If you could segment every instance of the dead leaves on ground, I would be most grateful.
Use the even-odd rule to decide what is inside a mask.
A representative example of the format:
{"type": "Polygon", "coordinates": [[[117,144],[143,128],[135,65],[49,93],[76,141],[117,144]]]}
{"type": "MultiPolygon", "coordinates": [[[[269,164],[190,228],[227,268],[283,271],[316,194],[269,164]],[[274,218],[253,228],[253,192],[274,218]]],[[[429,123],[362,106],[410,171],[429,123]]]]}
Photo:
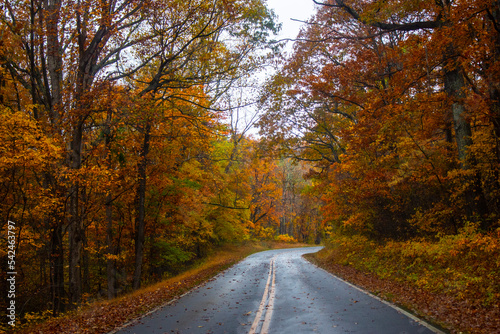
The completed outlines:
{"type": "Polygon", "coordinates": [[[358,270],[351,265],[343,265],[332,261],[330,257],[323,257],[312,254],[307,257],[320,266],[334,274],[365,289],[378,296],[409,310],[416,315],[448,330],[453,334],[457,333],[485,334],[498,333],[500,329],[500,312],[499,303],[494,303],[488,307],[480,306],[475,300],[463,300],[441,293],[435,293],[400,282],[388,279],[381,279],[374,274],[358,270]]]}

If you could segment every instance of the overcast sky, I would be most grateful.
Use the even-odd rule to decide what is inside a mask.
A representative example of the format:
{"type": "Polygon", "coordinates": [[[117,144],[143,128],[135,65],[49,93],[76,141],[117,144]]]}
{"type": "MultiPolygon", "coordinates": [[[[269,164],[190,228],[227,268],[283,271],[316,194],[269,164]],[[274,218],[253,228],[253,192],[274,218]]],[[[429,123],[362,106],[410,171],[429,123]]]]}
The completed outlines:
{"type": "MultiPolygon", "coordinates": [[[[290,20],[293,19],[304,21],[308,20],[315,12],[315,6],[312,0],[267,0],[268,7],[274,10],[275,13],[278,17],[278,21],[282,23],[282,28],[279,36],[272,37],[278,39],[284,39],[288,38],[292,39],[296,38],[303,23],[290,20]]],[[[252,123],[258,118],[254,118],[258,112],[255,108],[255,104],[241,109],[241,114],[237,117],[242,117],[238,126],[238,130],[241,131],[251,123],[252,123]]],[[[259,72],[257,75],[259,81],[263,81],[274,73],[274,69],[268,68],[263,72],[259,72]]],[[[286,44],[285,52],[289,54],[292,49],[293,41],[291,41],[286,44]]],[[[258,129],[253,127],[246,133],[258,136],[258,129]]],[[[245,93],[249,96],[255,94],[249,91],[245,93]]]]}
{"type": "MultiPolygon", "coordinates": [[[[315,13],[315,5],[312,0],[267,0],[268,7],[274,10],[278,18],[279,22],[282,22],[282,29],[279,38],[295,38],[299,32],[302,24],[300,22],[292,21],[291,19],[306,21],[315,13]]],[[[291,50],[292,42],[287,43],[287,50],[291,50]]]]}

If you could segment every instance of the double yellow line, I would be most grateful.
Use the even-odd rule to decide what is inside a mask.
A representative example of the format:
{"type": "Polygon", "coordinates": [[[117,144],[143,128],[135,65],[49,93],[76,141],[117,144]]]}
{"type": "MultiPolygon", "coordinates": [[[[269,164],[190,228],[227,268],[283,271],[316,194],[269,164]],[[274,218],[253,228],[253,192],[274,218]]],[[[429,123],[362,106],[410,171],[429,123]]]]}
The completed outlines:
{"type": "Polygon", "coordinates": [[[268,277],[266,285],[263,296],[254,320],[248,334],[268,334],[269,327],[273,311],[275,295],[275,276],[276,272],[275,261],[276,255],[270,260],[270,265],[268,277]],[[258,330],[259,326],[263,316],[264,312],[264,319],[261,327],[259,332],[258,330]]]}

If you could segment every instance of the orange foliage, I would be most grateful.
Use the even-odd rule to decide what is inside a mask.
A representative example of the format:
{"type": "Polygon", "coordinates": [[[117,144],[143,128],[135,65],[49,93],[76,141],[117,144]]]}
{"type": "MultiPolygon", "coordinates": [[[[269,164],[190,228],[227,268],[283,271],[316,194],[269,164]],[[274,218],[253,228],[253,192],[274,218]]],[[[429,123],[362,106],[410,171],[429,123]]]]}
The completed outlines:
{"type": "Polygon", "coordinates": [[[446,3],[408,1],[364,2],[324,2],[302,34],[303,42],[296,43],[293,57],[284,60],[283,69],[269,83],[262,100],[266,113],[261,123],[263,130],[282,151],[299,159],[313,161],[317,170],[310,174],[317,179],[315,193],[324,200],[323,212],[325,223],[340,229],[362,233],[378,239],[405,239],[442,233],[455,233],[468,221],[479,222],[484,231],[498,228],[499,204],[499,102],[500,92],[493,78],[499,67],[498,38],[496,19],[500,9],[491,2],[477,0],[446,3]]]}
{"type": "MultiPolygon", "coordinates": [[[[229,177],[220,172],[220,165],[215,161],[217,145],[225,140],[223,117],[218,100],[236,80],[262,65],[267,58],[253,56],[254,52],[266,53],[268,35],[276,31],[273,15],[260,0],[245,2],[229,0],[220,2],[130,1],[114,8],[111,4],[83,1],[77,4],[65,0],[53,2],[11,2],[1,5],[0,90],[0,198],[2,227],[11,219],[19,229],[16,248],[19,255],[17,264],[19,291],[16,298],[19,308],[18,320],[22,321],[25,312],[33,319],[38,318],[32,311],[41,311],[40,316],[55,315],[77,306],[84,300],[105,296],[112,298],[123,292],[176,273],[186,265],[204,256],[215,246],[248,238],[250,187],[238,188],[240,171],[229,177]],[[210,205],[226,197],[226,188],[241,198],[245,210],[234,210],[210,205]],[[233,36],[228,44],[221,36],[233,36]]],[[[273,207],[266,198],[253,203],[253,207],[273,207]]],[[[256,193],[269,197],[272,190],[259,185],[256,193]]]]}

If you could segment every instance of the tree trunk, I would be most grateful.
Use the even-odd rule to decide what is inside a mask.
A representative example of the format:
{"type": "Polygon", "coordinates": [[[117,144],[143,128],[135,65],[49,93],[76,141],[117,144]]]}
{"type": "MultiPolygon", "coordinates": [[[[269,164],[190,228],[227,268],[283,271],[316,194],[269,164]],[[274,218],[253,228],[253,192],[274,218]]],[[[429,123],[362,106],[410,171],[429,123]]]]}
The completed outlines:
{"type": "Polygon", "coordinates": [[[455,133],[455,139],[457,144],[458,156],[462,165],[462,168],[466,169],[469,167],[467,161],[467,149],[472,143],[471,135],[472,136],[470,124],[465,117],[465,112],[466,110],[462,100],[465,98],[465,81],[461,71],[458,67],[454,69],[445,72],[445,89],[447,93],[453,100],[451,108],[455,133]]]}
{"type": "MultiPolygon", "coordinates": [[[[113,200],[111,192],[107,194],[105,203],[106,211],[106,219],[107,223],[106,234],[106,246],[108,255],[115,255],[115,249],[113,246],[114,233],[113,228],[113,200]]],[[[115,260],[108,257],[106,261],[107,292],[108,299],[113,299],[116,295],[115,284],[116,286],[116,273],[115,260]]],[[[110,172],[113,169],[112,162],[111,145],[112,139],[110,123],[112,118],[112,111],[108,110],[107,118],[104,131],[107,156],[107,167],[110,172]]]]}
{"type": "Polygon", "coordinates": [[[59,16],[61,4],[61,0],[52,0],[48,1],[46,21],[47,29],[47,65],[50,78],[50,91],[47,86],[47,90],[51,92],[50,111],[49,115],[52,123],[56,125],[59,123],[59,114],[62,101],[62,87],[63,77],[62,62],[63,64],[61,47],[59,39],[59,31],[58,26],[60,18],[59,16]]]}
{"type": "MultiPolygon", "coordinates": [[[[111,194],[108,194],[106,200],[106,208],[107,230],[106,237],[107,255],[114,255],[113,238],[114,237],[113,232],[112,204],[112,199],[111,194]]],[[[115,260],[107,257],[106,265],[107,287],[107,295],[108,299],[116,298],[115,285],[116,270],[115,267],[115,260]]]]}
{"type": "MultiPolygon", "coordinates": [[[[30,61],[31,93],[34,104],[44,104],[48,118],[41,115],[43,111],[34,110],[34,115],[38,122],[44,122],[46,118],[50,123],[53,134],[61,134],[62,132],[59,122],[59,109],[62,103],[62,52],[59,38],[60,34],[58,26],[60,19],[61,0],[49,0],[51,1],[30,2],[31,18],[32,29],[30,35],[31,48],[27,51],[30,61]],[[44,24],[46,25],[47,33],[45,44],[35,45],[35,32],[44,24]],[[36,63],[39,59],[41,63],[41,70],[36,63]],[[35,19],[38,14],[38,20],[35,19]]],[[[54,317],[65,311],[67,298],[65,288],[64,263],[64,247],[63,234],[65,218],[65,213],[57,209],[44,220],[50,233],[50,239],[49,248],[50,256],[49,260],[50,268],[49,278],[50,282],[50,300],[54,317]]],[[[54,198],[60,197],[57,182],[51,171],[44,173],[43,188],[50,191],[54,198]]]]}
{"type": "MultiPolygon", "coordinates": [[[[488,70],[488,78],[489,96],[492,106],[493,123],[496,139],[497,162],[500,163],[500,82],[497,71],[488,70]]],[[[493,69],[500,61],[500,30],[496,27],[500,22],[500,1],[495,1],[491,14],[491,18],[493,27],[490,28],[492,36],[495,36],[494,41],[494,48],[492,57],[494,61],[492,65],[493,69]]]]}
{"type": "MultiPolygon", "coordinates": [[[[457,145],[458,155],[462,169],[466,170],[474,167],[476,163],[472,157],[468,156],[468,150],[472,143],[472,134],[471,127],[466,118],[466,109],[463,101],[465,97],[465,91],[466,87],[464,78],[461,67],[457,65],[453,70],[447,70],[445,73],[445,88],[446,92],[452,99],[451,113],[452,112],[455,134],[455,138],[457,145]]],[[[484,219],[488,214],[488,209],[486,199],[481,183],[481,177],[477,170],[473,175],[467,178],[467,182],[470,183],[470,190],[466,192],[466,200],[467,204],[466,209],[467,215],[470,222],[479,220],[484,223],[484,219]]]]}
{"type": "Polygon", "coordinates": [[[50,281],[51,299],[53,316],[56,316],[65,310],[65,306],[64,302],[65,298],[64,281],[64,262],[63,245],[62,220],[56,215],[52,224],[51,240],[50,263],[50,281]]]}
{"type": "Polygon", "coordinates": [[[141,281],[143,258],[144,249],[145,227],[145,208],[146,186],[147,157],[149,150],[151,125],[150,121],[147,121],[144,131],[144,139],[140,155],[140,160],[138,164],[138,183],[136,195],[136,199],[135,240],[135,268],[133,282],[133,288],[137,289],[141,286],[141,281]]]}
{"type": "MultiPolygon", "coordinates": [[[[78,69],[76,80],[76,89],[74,98],[76,102],[76,106],[71,109],[70,120],[73,122],[72,127],[70,147],[67,164],[70,169],[74,171],[81,169],[82,155],[83,131],[84,123],[90,114],[90,110],[91,101],[89,93],[94,79],[95,71],[94,65],[98,58],[100,51],[99,43],[93,44],[86,49],[86,22],[83,22],[83,28],[78,14],[77,16],[79,53],[78,69]]],[[[81,262],[85,229],[83,223],[79,210],[80,194],[80,183],[76,180],[72,180],[69,193],[70,202],[69,209],[69,293],[69,301],[74,306],[78,305],[81,301],[82,290],[81,267],[81,262]]],[[[94,37],[93,42],[100,42],[106,44],[102,39],[102,35],[94,37]]]]}
{"type": "MultiPolygon", "coordinates": [[[[79,198],[80,186],[78,181],[73,181],[70,188],[69,225],[68,235],[69,241],[69,301],[72,307],[78,305],[81,301],[82,290],[81,269],[81,261],[84,235],[84,227],[79,212],[79,198]]],[[[82,139],[83,117],[80,116],[77,124],[73,130],[73,136],[70,149],[68,166],[75,171],[81,168],[81,153],[82,139]]]]}
{"type": "MultiPolygon", "coordinates": [[[[491,22],[486,28],[493,39],[493,49],[491,52],[491,64],[486,63],[487,66],[484,71],[487,80],[490,106],[490,115],[493,128],[493,133],[495,140],[496,160],[493,164],[492,176],[486,176],[489,189],[485,190],[489,193],[498,193],[500,186],[500,125],[500,83],[498,70],[496,70],[500,61],[500,30],[498,26],[500,22],[500,1],[493,2],[487,16],[491,22]]],[[[494,213],[498,216],[500,213],[500,199],[496,196],[489,196],[489,206],[494,213]]],[[[491,222],[483,227],[486,230],[491,228],[491,222]]]]}
{"type": "MultiPolygon", "coordinates": [[[[92,42],[88,45],[87,34],[87,22],[81,18],[81,14],[78,10],[76,13],[76,20],[78,47],[78,69],[75,82],[76,90],[74,95],[75,107],[71,109],[69,120],[72,122],[72,127],[70,147],[68,157],[67,166],[74,171],[81,169],[82,154],[83,132],[84,123],[91,113],[91,98],[89,94],[91,89],[96,71],[95,65],[99,57],[101,51],[107,41],[107,28],[103,26],[100,27],[98,33],[93,37],[92,42]]],[[[82,288],[81,269],[81,262],[85,229],[83,223],[79,210],[80,185],[77,180],[71,180],[69,195],[70,200],[69,211],[69,301],[74,306],[78,305],[81,301],[82,288]]]]}
{"type": "MultiPolygon", "coordinates": [[[[88,247],[88,235],[85,233],[83,233],[82,254],[82,260],[81,258],[82,266],[82,294],[89,294],[92,289],[92,277],[90,274],[90,259],[88,247]]],[[[101,250],[100,249],[100,243],[98,238],[97,241],[97,249],[101,250]]],[[[100,260],[98,258],[98,263],[99,265],[100,260]]],[[[100,282],[98,279],[98,283],[100,286],[100,282]]],[[[102,255],[99,253],[98,257],[102,255]]]]}

